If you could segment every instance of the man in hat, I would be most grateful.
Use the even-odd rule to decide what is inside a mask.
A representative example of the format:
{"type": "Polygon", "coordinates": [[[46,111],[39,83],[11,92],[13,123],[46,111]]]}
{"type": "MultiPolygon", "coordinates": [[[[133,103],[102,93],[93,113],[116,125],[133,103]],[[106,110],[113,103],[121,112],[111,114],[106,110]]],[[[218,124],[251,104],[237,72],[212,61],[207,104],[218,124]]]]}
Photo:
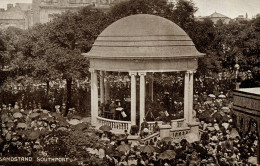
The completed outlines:
{"type": "Polygon", "coordinates": [[[148,135],[149,130],[148,129],[149,128],[148,124],[145,118],[143,118],[143,122],[141,124],[141,129],[140,132],[141,130],[140,136],[142,137],[146,137],[144,136],[148,135]],[[148,130],[148,132],[146,131],[148,130]]]}
{"type": "Polygon", "coordinates": [[[111,101],[113,102],[109,105],[110,113],[112,113],[113,117],[113,119],[115,119],[116,113],[116,108],[118,107],[114,100],[111,101]]]}
{"type": "Polygon", "coordinates": [[[67,104],[63,103],[61,108],[61,112],[62,116],[64,116],[66,112],[66,105],[67,104]]]}

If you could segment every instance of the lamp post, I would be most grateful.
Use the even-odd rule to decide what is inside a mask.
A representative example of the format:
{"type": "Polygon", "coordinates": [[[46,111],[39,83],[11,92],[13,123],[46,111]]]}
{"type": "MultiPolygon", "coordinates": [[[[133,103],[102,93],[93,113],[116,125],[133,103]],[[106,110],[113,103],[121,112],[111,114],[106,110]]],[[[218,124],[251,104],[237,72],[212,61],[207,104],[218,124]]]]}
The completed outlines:
{"type": "Polygon", "coordinates": [[[234,69],[235,67],[235,79],[236,89],[235,87],[236,91],[238,88],[239,90],[240,82],[238,79],[239,68],[240,68],[239,64],[235,64],[234,69]]]}

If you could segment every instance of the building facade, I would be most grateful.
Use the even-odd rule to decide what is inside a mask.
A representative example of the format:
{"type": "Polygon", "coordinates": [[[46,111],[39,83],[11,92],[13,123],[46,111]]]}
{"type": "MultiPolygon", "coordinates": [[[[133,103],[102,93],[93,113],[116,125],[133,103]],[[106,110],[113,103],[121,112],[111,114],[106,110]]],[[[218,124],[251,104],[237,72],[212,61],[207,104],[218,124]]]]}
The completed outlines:
{"type": "Polygon", "coordinates": [[[8,4],[7,6],[7,10],[1,9],[0,10],[0,28],[6,28],[12,26],[23,29],[27,29],[32,26],[38,23],[46,23],[52,20],[56,14],[60,14],[69,10],[70,11],[77,11],[81,8],[87,6],[91,6],[95,8],[107,9],[111,6],[126,0],[33,0],[32,3],[16,3],[15,6],[12,4],[8,4]]]}
{"type": "Polygon", "coordinates": [[[33,0],[32,6],[33,10],[33,25],[37,24],[38,23],[46,23],[52,20],[53,18],[56,14],[60,14],[69,10],[70,11],[76,11],[83,7],[88,6],[92,6],[96,8],[109,8],[110,6],[115,4],[127,0],[33,0]]]}
{"type": "Polygon", "coordinates": [[[14,7],[12,4],[8,4],[7,6],[7,10],[2,9],[0,12],[0,28],[5,29],[3,28],[7,28],[11,26],[16,27],[22,29],[28,29],[31,25],[32,27],[32,15],[31,8],[32,10],[32,5],[28,3],[17,3],[14,7]]]}
{"type": "Polygon", "coordinates": [[[222,21],[223,24],[229,24],[229,23],[232,19],[222,14],[215,12],[209,16],[201,17],[196,17],[196,20],[199,21],[203,21],[205,19],[209,19],[215,24],[216,24],[220,21],[222,21]]]}

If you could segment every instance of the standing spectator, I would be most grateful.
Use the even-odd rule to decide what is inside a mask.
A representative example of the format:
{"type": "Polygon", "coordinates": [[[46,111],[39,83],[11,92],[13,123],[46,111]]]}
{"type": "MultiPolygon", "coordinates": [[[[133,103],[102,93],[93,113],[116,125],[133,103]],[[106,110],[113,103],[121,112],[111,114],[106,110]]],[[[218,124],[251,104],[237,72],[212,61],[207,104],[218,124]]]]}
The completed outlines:
{"type": "Polygon", "coordinates": [[[117,106],[114,100],[112,100],[112,102],[109,106],[110,113],[112,113],[113,117],[114,120],[116,115],[116,110],[117,106]]]}

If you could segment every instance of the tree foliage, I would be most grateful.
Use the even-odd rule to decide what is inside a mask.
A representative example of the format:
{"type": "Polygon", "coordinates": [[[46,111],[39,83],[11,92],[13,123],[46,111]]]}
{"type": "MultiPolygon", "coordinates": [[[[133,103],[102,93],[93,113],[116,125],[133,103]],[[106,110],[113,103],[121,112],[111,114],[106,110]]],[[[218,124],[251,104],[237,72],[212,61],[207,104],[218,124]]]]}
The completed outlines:
{"type": "Polygon", "coordinates": [[[232,70],[237,62],[241,66],[241,70],[247,70],[260,71],[259,66],[260,62],[259,58],[260,48],[260,19],[259,17],[250,21],[236,22],[232,22],[229,24],[223,24],[223,22],[218,22],[215,26],[211,20],[207,19],[203,21],[195,21],[194,14],[197,10],[193,1],[179,0],[174,4],[164,0],[128,0],[114,6],[107,12],[89,7],[82,8],[77,12],[66,12],[57,16],[49,23],[37,25],[26,31],[12,27],[0,32],[0,61],[2,66],[9,64],[11,67],[11,77],[20,80],[30,78],[47,83],[52,80],[63,79],[67,80],[67,108],[70,108],[71,85],[75,79],[84,79],[89,76],[88,67],[88,60],[81,55],[82,52],[88,52],[91,48],[96,38],[105,28],[118,19],[135,14],[151,14],[160,16],[168,19],[177,24],[186,31],[193,41],[198,50],[206,54],[205,58],[199,60],[198,75],[207,75],[209,71],[218,72],[225,70],[232,70]]]}

